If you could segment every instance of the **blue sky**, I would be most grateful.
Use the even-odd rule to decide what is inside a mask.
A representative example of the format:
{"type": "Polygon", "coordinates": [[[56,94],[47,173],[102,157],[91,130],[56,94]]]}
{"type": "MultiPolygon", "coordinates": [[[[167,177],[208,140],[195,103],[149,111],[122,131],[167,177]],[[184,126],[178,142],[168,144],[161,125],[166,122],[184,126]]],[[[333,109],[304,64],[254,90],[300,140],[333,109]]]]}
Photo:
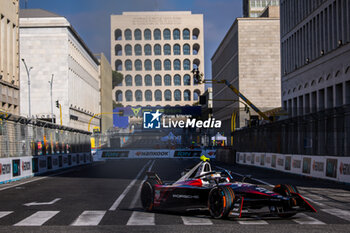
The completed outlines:
{"type": "MultiPolygon", "coordinates": [[[[200,14],[204,14],[204,32],[205,54],[205,74],[206,78],[211,78],[211,58],[220,43],[228,30],[236,18],[242,16],[242,0],[27,0],[27,8],[39,8],[51,11],[67,18],[83,39],[93,53],[98,53],[103,52],[110,61],[110,14],[120,14],[124,11],[152,11],[156,10],[165,11],[192,11],[192,13],[200,14]]],[[[25,0],[20,0],[20,7],[24,9],[24,5],[25,0]]]]}

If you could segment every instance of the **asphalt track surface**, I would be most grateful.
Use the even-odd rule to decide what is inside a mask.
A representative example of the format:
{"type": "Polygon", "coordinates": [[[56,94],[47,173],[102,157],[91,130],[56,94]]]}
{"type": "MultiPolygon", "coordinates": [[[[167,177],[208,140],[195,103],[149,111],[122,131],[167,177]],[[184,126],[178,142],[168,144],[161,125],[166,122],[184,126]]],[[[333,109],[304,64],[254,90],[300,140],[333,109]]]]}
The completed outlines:
{"type": "Polygon", "coordinates": [[[253,168],[240,165],[229,165],[213,162],[211,166],[223,167],[236,173],[235,178],[240,180],[242,175],[251,174],[253,178],[246,181],[269,187],[276,184],[285,183],[297,185],[300,191],[319,212],[299,214],[289,219],[269,218],[256,219],[258,218],[218,220],[214,219],[204,213],[193,215],[182,215],[174,213],[150,213],[142,211],[138,191],[147,170],[155,171],[164,181],[170,181],[178,179],[183,169],[195,164],[199,160],[181,159],[148,159],[132,160],[125,160],[109,161],[81,167],[52,176],[36,177],[0,186],[0,232],[145,232],[283,232],[350,232],[350,186],[329,181],[311,179],[259,168],[253,168]]]}

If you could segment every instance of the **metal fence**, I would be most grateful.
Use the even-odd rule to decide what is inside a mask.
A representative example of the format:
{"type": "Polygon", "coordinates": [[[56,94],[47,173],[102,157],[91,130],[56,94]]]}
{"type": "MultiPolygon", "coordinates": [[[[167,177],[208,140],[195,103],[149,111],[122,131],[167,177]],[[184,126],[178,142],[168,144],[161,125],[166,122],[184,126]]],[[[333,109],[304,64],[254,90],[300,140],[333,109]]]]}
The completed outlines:
{"type": "Polygon", "coordinates": [[[90,145],[90,133],[83,131],[63,126],[52,124],[48,122],[37,120],[31,120],[26,118],[5,113],[0,113],[0,158],[26,156],[33,156],[83,152],[89,152],[91,148],[90,145]]]}
{"type": "Polygon", "coordinates": [[[247,152],[264,152],[288,154],[322,155],[335,156],[350,156],[350,105],[338,107],[320,111],[310,114],[291,118],[267,124],[235,131],[233,135],[234,139],[233,148],[238,151],[247,152]]]}

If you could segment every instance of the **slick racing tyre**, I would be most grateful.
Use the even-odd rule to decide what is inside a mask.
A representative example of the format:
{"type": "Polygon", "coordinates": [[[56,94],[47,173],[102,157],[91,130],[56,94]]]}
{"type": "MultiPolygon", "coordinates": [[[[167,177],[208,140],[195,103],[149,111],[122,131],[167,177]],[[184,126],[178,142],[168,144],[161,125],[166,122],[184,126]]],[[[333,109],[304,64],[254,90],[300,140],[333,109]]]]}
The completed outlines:
{"type": "Polygon", "coordinates": [[[234,202],[235,197],[234,192],[231,187],[222,186],[220,187],[215,187],[210,191],[208,199],[208,206],[210,213],[212,217],[217,219],[222,218],[226,218],[228,215],[234,202]]]}
{"type": "Polygon", "coordinates": [[[144,210],[148,211],[152,211],[153,210],[154,196],[154,185],[158,183],[156,180],[151,180],[151,179],[144,182],[141,189],[141,202],[144,209],[144,210]]]}
{"type": "MultiPolygon", "coordinates": [[[[284,184],[280,184],[282,185],[276,185],[273,190],[274,192],[279,194],[285,197],[292,197],[292,193],[299,193],[299,192],[296,186],[292,185],[284,184]]],[[[278,216],[283,218],[287,218],[291,217],[295,215],[295,213],[284,214],[282,213],[280,214],[278,214],[278,216]]],[[[291,198],[289,203],[290,207],[297,205],[297,202],[295,198],[291,198]]]]}

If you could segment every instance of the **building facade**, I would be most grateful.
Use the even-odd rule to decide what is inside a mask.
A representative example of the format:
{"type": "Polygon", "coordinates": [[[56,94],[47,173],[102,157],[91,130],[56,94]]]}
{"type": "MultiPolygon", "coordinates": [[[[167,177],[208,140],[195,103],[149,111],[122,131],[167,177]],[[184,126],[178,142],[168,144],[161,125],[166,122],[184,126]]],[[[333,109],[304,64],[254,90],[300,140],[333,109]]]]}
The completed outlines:
{"type": "MultiPolygon", "coordinates": [[[[262,111],[280,107],[281,103],[280,59],[280,23],[278,17],[263,17],[255,18],[252,17],[248,18],[237,18],[225,36],[212,58],[212,76],[213,80],[221,80],[225,79],[235,87],[255,105],[262,111]]],[[[226,85],[213,83],[213,112],[215,119],[222,120],[222,131],[226,136],[231,134],[231,120],[233,114],[235,116],[236,128],[246,126],[249,119],[249,115],[245,110],[245,104],[226,85]]],[[[251,108],[249,114],[258,115],[251,108]]]]}
{"type": "Polygon", "coordinates": [[[279,6],[280,0],[243,0],[243,17],[259,17],[264,12],[266,7],[271,6],[279,6]]]}
{"type": "MultiPolygon", "coordinates": [[[[30,72],[30,83],[31,113],[33,118],[46,119],[50,121],[52,116],[58,124],[60,121],[60,109],[53,106],[53,117],[51,112],[51,106],[58,100],[62,108],[62,118],[63,124],[70,127],[84,130],[88,130],[89,122],[94,114],[100,113],[100,105],[99,62],[91,52],[69,22],[64,17],[44,10],[36,9],[26,9],[20,11],[20,57],[25,60],[28,67],[33,67],[30,72]],[[53,75],[52,98],[52,102],[50,96],[50,86],[49,82],[53,75]]],[[[24,66],[22,62],[20,74],[21,86],[21,115],[28,116],[29,110],[27,74],[24,66]]],[[[91,122],[90,132],[94,126],[100,126],[100,120],[98,115],[91,122]]]]}
{"type": "Polygon", "coordinates": [[[290,0],[281,0],[281,63],[282,85],[282,104],[291,117],[313,116],[306,133],[299,130],[297,134],[299,141],[314,138],[309,144],[313,154],[348,155],[350,142],[350,120],[347,112],[350,102],[350,9],[350,2],[346,0],[294,1],[290,0]]]}
{"type": "Polygon", "coordinates": [[[204,73],[204,46],[203,15],[199,14],[193,14],[187,12],[125,12],[121,15],[111,15],[111,63],[114,69],[124,75],[124,79],[121,84],[113,89],[113,99],[124,106],[176,106],[191,105],[199,100],[199,95],[203,94],[204,90],[204,84],[195,85],[191,71],[193,68],[197,68],[204,73]]]}
{"type": "Polygon", "coordinates": [[[19,0],[8,0],[6,1],[0,1],[0,97],[1,101],[0,110],[6,112],[18,115],[19,113],[19,106],[20,102],[19,97],[19,89],[20,85],[19,80],[19,57],[18,48],[19,50],[18,38],[19,0]]]}
{"type": "Polygon", "coordinates": [[[113,99],[111,98],[112,92],[112,68],[106,57],[105,57],[103,53],[102,53],[98,55],[97,56],[100,64],[99,69],[100,85],[101,113],[100,118],[101,116],[101,132],[104,132],[110,128],[113,127],[113,99]]]}

